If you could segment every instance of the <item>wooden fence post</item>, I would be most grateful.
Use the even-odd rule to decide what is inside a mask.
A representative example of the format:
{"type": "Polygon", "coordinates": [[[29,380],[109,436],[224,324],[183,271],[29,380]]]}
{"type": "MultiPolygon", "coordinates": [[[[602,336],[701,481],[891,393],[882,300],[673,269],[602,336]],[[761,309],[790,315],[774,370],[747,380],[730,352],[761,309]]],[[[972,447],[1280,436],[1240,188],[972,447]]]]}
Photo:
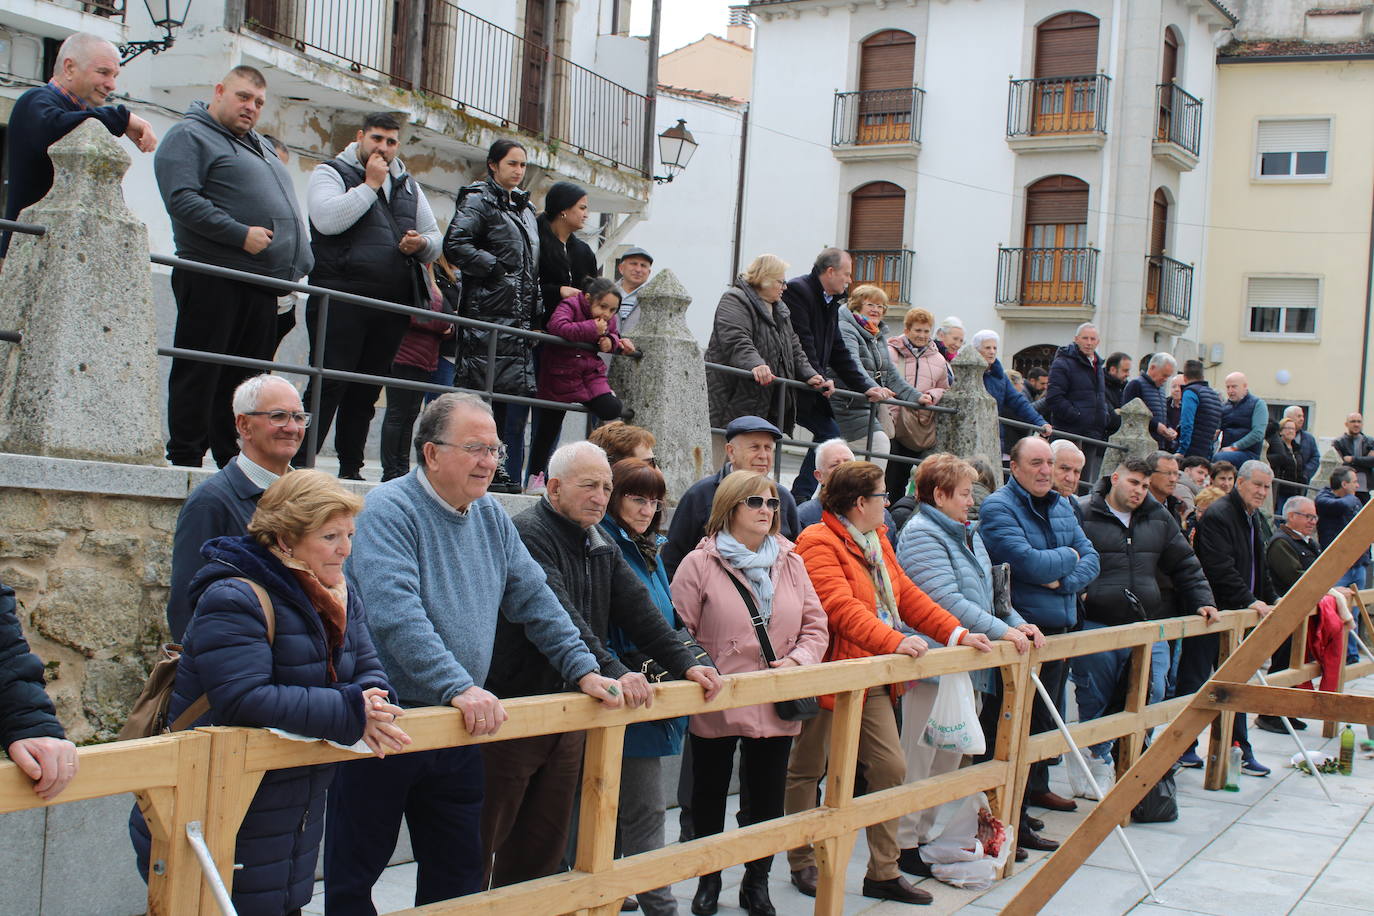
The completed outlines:
{"type": "MultiPolygon", "coordinates": [[[[246,771],[247,744],[250,731],[241,728],[219,727],[206,727],[197,730],[209,737],[211,745],[211,761],[209,771],[209,787],[204,825],[205,839],[225,887],[232,892],[237,833],[265,773],[246,771]]],[[[201,914],[218,914],[218,904],[208,884],[202,883],[200,894],[201,914]]]]}
{"type": "MultiPolygon", "coordinates": [[[[582,872],[593,873],[604,871],[612,865],[617,824],[625,725],[590,729],[587,733],[584,759],[575,869],[582,872]]],[[[608,916],[619,913],[623,898],[619,898],[584,911],[592,916],[608,916]]]]}
{"type": "MultiPolygon", "coordinates": [[[[1220,712],[1214,721],[1210,731],[1204,778],[1204,788],[1210,790],[1221,790],[1225,788],[1229,765],[1229,752],[1233,742],[1235,713],[1220,712]]],[[[1240,641],[1239,627],[1233,627],[1219,633],[1218,667],[1228,659],[1240,641]]]]}
{"type": "MultiPolygon", "coordinates": [[[[1029,769],[1019,763],[1024,754],[1029,733],[1030,713],[1036,692],[1030,680],[1030,673],[1036,651],[1033,647],[1026,655],[1019,656],[1015,664],[1002,667],[1000,671],[1003,687],[1002,707],[993,752],[993,758],[1006,764],[1006,781],[1003,788],[991,791],[989,801],[994,815],[1010,830],[1019,834],[1021,827],[1020,813],[1029,769]]],[[[1015,871],[1015,856],[1011,854],[1002,870],[1002,877],[1010,876],[1015,871]]]]}
{"type": "MultiPolygon", "coordinates": [[[[846,808],[852,803],[863,712],[867,690],[860,689],[837,694],[831,725],[827,776],[823,806],[831,808],[846,808]]],[[[847,866],[855,844],[856,833],[821,840],[814,844],[818,875],[814,912],[817,916],[839,916],[843,911],[843,900],[847,866]]]]}
{"type": "MultiPolygon", "coordinates": [[[[1152,644],[1134,647],[1131,652],[1124,711],[1135,714],[1141,713],[1148,704],[1151,679],[1152,644]]],[[[1125,774],[1140,756],[1144,746],[1144,730],[1139,730],[1123,737],[1118,741],[1115,765],[1117,778],[1125,774]]],[[[1130,813],[1123,818],[1122,827],[1130,825],[1130,813]]]]}
{"type": "MultiPolygon", "coordinates": [[[[138,804],[147,822],[152,839],[148,880],[148,916],[192,916],[199,912],[200,888],[203,884],[199,863],[186,835],[186,824],[205,819],[211,755],[211,741],[209,737],[191,733],[175,736],[176,782],[173,786],[150,789],[135,793],[138,804]]],[[[203,911],[217,914],[217,908],[203,911]]]]}

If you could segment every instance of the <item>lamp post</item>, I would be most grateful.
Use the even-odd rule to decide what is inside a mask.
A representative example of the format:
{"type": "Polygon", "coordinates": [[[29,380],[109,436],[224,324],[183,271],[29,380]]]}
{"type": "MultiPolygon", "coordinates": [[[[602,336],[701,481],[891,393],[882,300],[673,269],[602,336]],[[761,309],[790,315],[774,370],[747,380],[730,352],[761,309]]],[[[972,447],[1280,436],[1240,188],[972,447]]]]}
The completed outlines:
{"type": "Polygon", "coordinates": [[[119,50],[122,56],[120,64],[125,65],[145,51],[150,51],[155,55],[171,47],[174,42],[173,29],[181,27],[186,20],[191,0],[144,0],[144,4],[155,27],[163,29],[166,35],[161,39],[129,42],[119,45],[119,50]],[[180,7],[180,15],[175,11],[174,7],[180,7]]]}
{"type": "Polygon", "coordinates": [[[686,128],[684,119],[678,119],[677,124],[664,130],[658,137],[659,153],[660,160],[667,176],[653,176],[654,181],[660,183],[671,182],[678,173],[686,168],[698,145],[694,138],[686,128]]]}

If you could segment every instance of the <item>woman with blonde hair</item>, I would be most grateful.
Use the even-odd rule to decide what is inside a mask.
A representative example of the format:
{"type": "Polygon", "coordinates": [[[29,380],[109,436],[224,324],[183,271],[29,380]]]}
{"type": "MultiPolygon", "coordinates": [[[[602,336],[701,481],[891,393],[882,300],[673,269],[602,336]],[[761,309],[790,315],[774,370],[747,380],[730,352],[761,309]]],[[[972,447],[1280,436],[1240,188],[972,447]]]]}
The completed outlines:
{"type": "MultiPolygon", "coordinates": [[[[411,740],[394,722],[403,711],[391,703],[390,688],[369,636],[362,604],[344,580],[343,566],[350,553],[355,518],[364,502],[325,473],[298,469],[278,479],[262,494],[245,536],[213,538],[202,550],[209,563],[191,580],[190,592],[195,611],[186,633],[167,719],[174,721],[189,709],[203,709],[193,724],[273,728],[350,747],[361,742],[377,757],[403,749],[411,740]]],[[[241,824],[234,853],[233,902],[240,915],[276,916],[298,912],[312,897],[325,809],[325,793],[335,774],[334,763],[273,770],[264,776],[241,824]]],[[[151,840],[141,814],[135,807],[130,823],[142,875],[147,876],[151,840]]]]}
{"type": "MultiPolygon", "coordinates": [[[[778,486],[763,474],[737,470],[725,477],[716,491],[703,540],[680,564],[672,581],[672,600],[683,623],[715,662],[721,675],[819,663],[829,644],[826,619],[802,561],[790,541],[780,535],[778,486]]],[[[748,782],[750,824],[782,816],[791,741],[801,730],[801,722],[781,719],[772,703],[694,715],[689,726],[693,761],[692,810],[697,837],[721,833],[736,746],[742,755],[741,778],[748,782]]],[[[739,903],[752,916],[774,916],[767,885],[773,856],[746,863],[739,903]]],[[[722,880],[718,872],[701,876],[691,910],[698,916],[715,914],[722,880]]]]}
{"type": "MultiPolygon", "coordinates": [[[[903,334],[888,338],[887,345],[892,362],[901,370],[906,381],[921,394],[916,400],[923,404],[937,405],[954,379],[947,360],[932,337],[935,321],[933,313],[923,307],[913,307],[906,313],[903,323],[903,334]]],[[[920,458],[931,451],[935,444],[935,412],[891,407],[892,455],[920,458]]],[[[913,467],[903,462],[893,462],[888,467],[885,479],[891,501],[897,502],[905,495],[912,478],[913,467]]]]}

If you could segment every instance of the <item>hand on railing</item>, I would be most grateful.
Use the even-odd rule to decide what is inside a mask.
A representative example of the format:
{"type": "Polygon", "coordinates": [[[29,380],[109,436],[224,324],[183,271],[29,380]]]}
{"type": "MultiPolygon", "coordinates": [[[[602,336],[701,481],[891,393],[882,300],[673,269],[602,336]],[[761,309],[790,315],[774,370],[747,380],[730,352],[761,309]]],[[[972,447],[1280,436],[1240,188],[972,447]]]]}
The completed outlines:
{"type": "Polygon", "coordinates": [[[988,652],[992,651],[993,647],[991,642],[985,634],[972,633],[971,631],[963,634],[960,639],[958,645],[966,647],[971,647],[976,649],[981,652],[988,652]]]}
{"type": "Polygon", "coordinates": [[[1261,600],[1255,600],[1248,608],[1258,611],[1261,621],[1267,617],[1273,610],[1273,606],[1261,600]]]}
{"type": "Polygon", "coordinates": [[[7,749],[10,760],[34,781],[33,790],[43,800],[50,801],[57,797],[76,775],[78,768],[78,757],[75,745],[68,740],[52,737],[34,737],[13,741],[7,749]]]}
{"type": "Polygon", "coordinates": [[[756,367],[752,370],[752,374],[756,382],[762,386],[767,386],[771,384],[775,378],[769,366],[765,364],[756,367]]]}
{"type": "Polygon", "coordinates": [[[1204,618],[1209,625],[1220,621],[1220,614],[1217,608],[1212,606],[1204,606],[1197,609],[1196,613],[1204,618]]]}
{"type": "Polygon", "coordinates": [[[902,654],[910,656],[914,658],[921,658],[928,650],[928,644],[919,636],[914,635],[903,638],[894,651],[897,654],[902,654]]]}
{"type": "Polygon", "coordinates": [[[1026,635],[1030,640],[1032,645],[1037,649],[1043,648],[1046,644],[1046,638],[1037,626],[1033,624],[1026,623],[1015,628],[1026,635]]]}
{"type": "Polygon", "coordinates": [[[636,348],[631,339],[622,337],[620,340],[620,352],[625,355],[630,355],[636,352],[636,348]]]}
{"type": "Polygon", "coordinates": [[[819,393],[828,398],[835,392],[835,382],[820,375],[816,374],[806,380],[807,384],[819,393]]]}
{"type": "Polygon", "coordinates": [[[619,683],[625,706],[629,708],[651,708],[653,704],[653,689],[644,674],[637,672],[628,672],[619,678],[619,683]]]}
{"type": "Polygon", "coordinates": [[[895,398],[895,393],[890,389],[880,386],[876,386],[865,391],[865,395],[871,402],[876,402],[888,400],[895,398]]]}
{"type": "Polygon", "coordinates": [[[1030,650],[1030,640],[1028,636],[1017,628],[1009,627],[1000,639],[1012,643],[1016,647],[1018,654],[1024,655],[1030,650]]]}
{"type": "Polygon", "coordinates": [[[474,685],[451,699],[450,704],[463,713],[465,728],[471,736],[494,735],[509,716],[498,698],[484,689],[474,685]]]}
{"type": "MultiPolygon", "coordinates": [[[[709,702],[715,698],[723,688],[724,682],[717,669],[711,666],[699,665],[688,669],[684,674],[684,678],[697,683],[704,688],[704,701],[709,702]]],[[[796,664],[792,659],[784,659],[779,661],[792,661],[796,664]]]]}
{"type": "Polygon", "coordinates": [[[369,688],[363,692],[363,699],[365,715],[365,726],[363,740],[378,758],[384,758],[388,751],[400,752],[411,742],[411,738],[394,721],[404,713],[404,709],[389,703],[389,692],[381,688],[369,688]]]}
{"type": "Polygon", "coordinates": [[[578,688],[581,692],[599,701],[607,708],[615,709],[624,705],[621,695],[621,690],[617,681],[611,678],[605,677],[595,672],[591,672],[579,679],[578,688]]]}

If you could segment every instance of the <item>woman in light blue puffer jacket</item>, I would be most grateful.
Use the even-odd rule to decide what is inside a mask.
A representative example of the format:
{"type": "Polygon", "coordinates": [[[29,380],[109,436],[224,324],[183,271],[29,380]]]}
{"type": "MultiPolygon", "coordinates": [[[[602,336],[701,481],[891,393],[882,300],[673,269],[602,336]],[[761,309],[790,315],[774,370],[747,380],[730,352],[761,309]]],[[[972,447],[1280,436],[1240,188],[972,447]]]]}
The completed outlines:
{"type": "MultiPolygon", "coordinates": [[[[1014,643],[1020,652],[1027,652],[1031,643],[1043,646],[1043,635],[1010,608],[1005,620],[993,614],[993,585],[990,559],[982,541],[967,519],[974,502],[972,487],[979,474],[972,464],[943,452],[926,458],[919,466],[915,483],[918,508],[899,534],[897,560],[911,579],[970,631],[1014,643]]],[[[922,681],[903,695],[903,722],[902,742],[907,760],[907,782],[955,770],[962,756],[952,751],[938,751],[920,740],[935,701],[938,678],[922,681]]],[[[931,840],[938,808],[931,808],[902,817],[898,836],[903,861],[913,865],[918,846],[931,840]]],[[[993,668],[970,673],[976,692],[994,695],[997,685],[993,668]]],[[[990,747],[995,736],[986,735],[990,747]]]]}

